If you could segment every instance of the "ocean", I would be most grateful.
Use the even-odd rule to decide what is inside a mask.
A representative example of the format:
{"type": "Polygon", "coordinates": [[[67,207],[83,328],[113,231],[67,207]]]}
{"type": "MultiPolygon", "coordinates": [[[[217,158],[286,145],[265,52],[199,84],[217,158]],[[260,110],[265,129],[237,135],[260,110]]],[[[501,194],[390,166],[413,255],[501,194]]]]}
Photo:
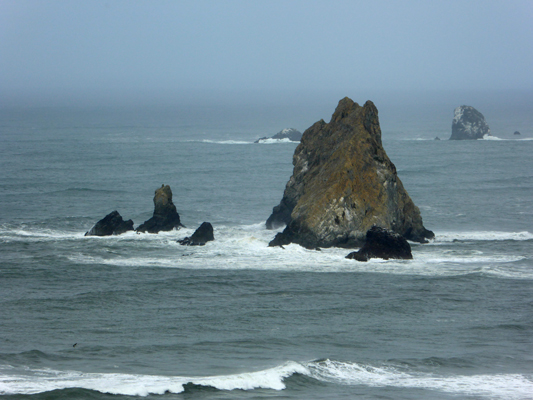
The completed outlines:
{"type": "Polygon", "coordinates": [[[294,113],[275,106],[231,110],[221,106],[142,109],[82,107],[3,108],[0,113],[0,396],[4,400],[118,399],[533,399],[533,114],[529,103],[520,108],[494,106],[482,111],[492,129],[492,140],[449,141],[454,108],[431,106],[435,113],[394,114],[392,105],[380,109],[383,145],[411,198],[420,209],[426,228],[435,232],[436,239],[425,245],[412,243],[413,260],[370,260],[367,264],[345,259],[348,249],[307,250],[295,244],[276,249],[267,246],[277,231],[266,230],[264,223],[281,198],[292,171],[292,155],[297,144],[283,141],[254,145],[254,140],[292,126],[302,132],[318,119],[329,121],[336,102],[294,113]],[[171,185],[174,203],[186,228],[157,234],[128,233],[111,237],[84,237],[85,232],[114,209],[137,226],[152,216],[154,191],[163,184],[171,185]],[[204,220],[213,224],[215,240],[200,247],[180,246],[176,240],[189,236],[204,220]]]}

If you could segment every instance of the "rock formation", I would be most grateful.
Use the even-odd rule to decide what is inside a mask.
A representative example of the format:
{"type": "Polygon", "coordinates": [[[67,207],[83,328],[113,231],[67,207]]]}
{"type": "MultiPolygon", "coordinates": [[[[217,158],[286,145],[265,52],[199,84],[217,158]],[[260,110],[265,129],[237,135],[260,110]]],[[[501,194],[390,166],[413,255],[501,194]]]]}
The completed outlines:
{"type": "Polygon", "coordinates": [[[208,222],[203,222],[199,228],[194,232],[192,236],[184,238],[185,239],[177,240],[179,244],[193,246],[198,245],[202,246],[206,244],[206,242],[214,240],[214,236],[213,229],[212,225],[208,222]]]}
{"type": "Polygon", "coordinates": [[[472,107],[462,105],[464,106],[457,107],[454,112],[454,118],[452,124],[452,134],[449,140],[470,140],[481,139],[486,135],[491,135],[489,127],[483,115],[479,111],[472,107]]]}
{"type": "Polygon", "coordinates": [[[154,208],[153,217],[141,224],[135,231],[140,232],[157,233],[160,231],[168,231],[183,226],[180,222],[180,218],[175,206],[172,201],[172,192],[169,186],[162,185],[160,188],[155,191],[154,200],[154,208]]]}
{"type": "Polygon", "coordinates": [[[270,139],[280,140],[281,139],[288,139],[291,141],[299,142],[300,141],[302,137],[302,133],[297,130],[293,128],[285,128],[270,138],[264,137],[257,140],[253,143],[260,143],[266,141],[270,139]]]}
{"type": "Polygon", "coordinates": [[[326,247],[358,247],[363,243],[367,231],[374,225],[389,229],[413,241],[424,242],[435,235],[424,228],[419,210],[408,195],[396,173],[396,168],[383,150],[377,109],[370,100],[362,107],[345,97],[339,103],[329,123],[320,120],[304,132],[301,143],[297,146],[293,158],[294,169],[281,201],[267,221],[267,228],[272,229],[286,224],[284,231],[277,234],[270,246],[297,243],[307,248],[326,247]]]}
{"type": "Polygon", "coordinates": [[[103,236],[118,235],[126,232],[127,231],[133,231],[133,220],[124,221],[121,215],[115,210],[96,223],[89,231],[85,233],[85,236],[103,236]]]}
{"type": "Polygon", "coordinates": [[[514,135],[520,135],[522,134],[518,131],[516,131],[515,130],[514,135]]]}
{"type": "Polygon", "coordinates": [[[391,259],[412,259],[411,247],[405,238],[402,236],[389,230],[375,226],[366,232],[366,241],[362,248],[359,251],[348,254],[347,259],[354,259],[358,261],[367,261],[371,258],[381,258],[386,260],[391,259]]]}

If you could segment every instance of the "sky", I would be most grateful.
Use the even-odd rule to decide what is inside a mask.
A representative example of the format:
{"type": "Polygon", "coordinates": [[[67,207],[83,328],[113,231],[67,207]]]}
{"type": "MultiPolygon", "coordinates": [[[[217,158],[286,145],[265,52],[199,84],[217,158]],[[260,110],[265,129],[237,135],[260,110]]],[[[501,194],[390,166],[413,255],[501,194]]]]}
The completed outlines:
{"type": "Polygon", "coordinates": [[[529,0],[444,0],[374,0],[370,1],[320,0],[247,1],[233,0],[155,1],[89,0],[0,0],[0,104],[25,103],[117,102],[205,98],[222,99],[226,97],[252,95],[276,98],[301,98],[327,92],[332,94],[415,91],[436,91],[533,90],[533,1],[529,0]]]}

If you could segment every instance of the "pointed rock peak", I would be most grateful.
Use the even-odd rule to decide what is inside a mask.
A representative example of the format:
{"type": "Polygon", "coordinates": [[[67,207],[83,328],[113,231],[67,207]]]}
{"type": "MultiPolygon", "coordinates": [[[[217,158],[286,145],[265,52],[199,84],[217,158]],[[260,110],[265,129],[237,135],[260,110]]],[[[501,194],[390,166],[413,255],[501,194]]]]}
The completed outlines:
{"type": "Polygon", "coordinates": [[[169,185],[165,185],[163,184],[160,188],[155,191],[154,198],[154,203],[156,206],[165,206],[169,203],[172,203],[172,193],[171,189],[169,185]]]}
{"type": "Polygon", "coordinates": [[[349,98],[345,97],[339,101],[338,105],[335,111],[332,116],[331,122],[337,122],[352,114],[360,108],[359,104],[358,104],[349,98]]]}

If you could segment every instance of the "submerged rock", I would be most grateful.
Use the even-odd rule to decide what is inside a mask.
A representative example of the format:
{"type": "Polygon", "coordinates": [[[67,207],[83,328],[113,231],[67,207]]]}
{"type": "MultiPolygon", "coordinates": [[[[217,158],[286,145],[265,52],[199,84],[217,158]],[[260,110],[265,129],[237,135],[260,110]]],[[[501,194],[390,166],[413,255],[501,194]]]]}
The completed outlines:
{"type": "Polygon", "coordinates": [[[514,135],[520,135],[522,134],[518,131],[516,131],[515,130],[514,135]]]}
{"type": "Polygon", "coordinates": [[[366,241],[362,248],[359,251],[348,254],[347,259],[354,259],[358,261],[367,261],[371,258],[381,258],[386,260],[391,259],[412,259],[411,247],[405,238],[402,236],[389,230],[375,226],[366,232],[366,241]]]}
{"type": "Polygon", "coordinates": [[[141,224],[135,231],[140,232],[157,233],[160,231],[169,231],[183,226],[180,221],[180,218],[175,206],[172,201],[172,192],[169,185],[163,185],[155,191],[154,200],[154,210],[153,217],[141,224]]]}
{"type": "Polygon", "coordinates": [[[121,215],[115,210],[96,223],[89,231],[85,233],[85,236],[103,236],[118,235],[124,233],[128,231],[133,231],[133,220],[124,221],[121,215]]]}
{"type": "Polygon", "coordinates": [[[273,139],[278,140],[283,139],[287,139],[291,141],[298,142],[300,141],[302,137],[302,133],[297,130],[293,128],[285,128],[270,138],[266,137],[261,138],[255,141],[254,143],[259,143],[273,139]]]}
{"type": "Polygon", "coordinates": [[[486,135],[491,135],[489,127],[483,115],[473,107],[462,105],[464,106],[457,107],[454,112],[454,118],[452,124],[452,132],[450,140],[470,140],[481,139],[486,135]]]}
{"type": "Polygon", "coordinates": [[[214,240],[214,236],[213,229],[212,225],[208,222],[203,222],[199,228],[194,232],[192,236],[184,238],[185,239],[177,240],[179,244],[193,246],[198,245],[202,246],[206,244],[206,242],[214,240]]]}
{"type": "Polygon", "coordinates": [[[420,212],[404,189],[394,166],[383,149],[377,109],[370,100],[362,107],[348,98],[344,98],[339,103],[329,123],[320,120],[304,132],[301,142],[296,149],[293,158],[294,169],[281,201],[267,221],[267,228],[272,229],[287,224],[285,230],[277,235],[269,245],[273,246],[296,243],[308,248],[327,247],[358,247],[363,243],[367,231],[374,225],[383,226],[413,241],[422,242],[434,237],[434,233],[424,228],[420,212]]]}

